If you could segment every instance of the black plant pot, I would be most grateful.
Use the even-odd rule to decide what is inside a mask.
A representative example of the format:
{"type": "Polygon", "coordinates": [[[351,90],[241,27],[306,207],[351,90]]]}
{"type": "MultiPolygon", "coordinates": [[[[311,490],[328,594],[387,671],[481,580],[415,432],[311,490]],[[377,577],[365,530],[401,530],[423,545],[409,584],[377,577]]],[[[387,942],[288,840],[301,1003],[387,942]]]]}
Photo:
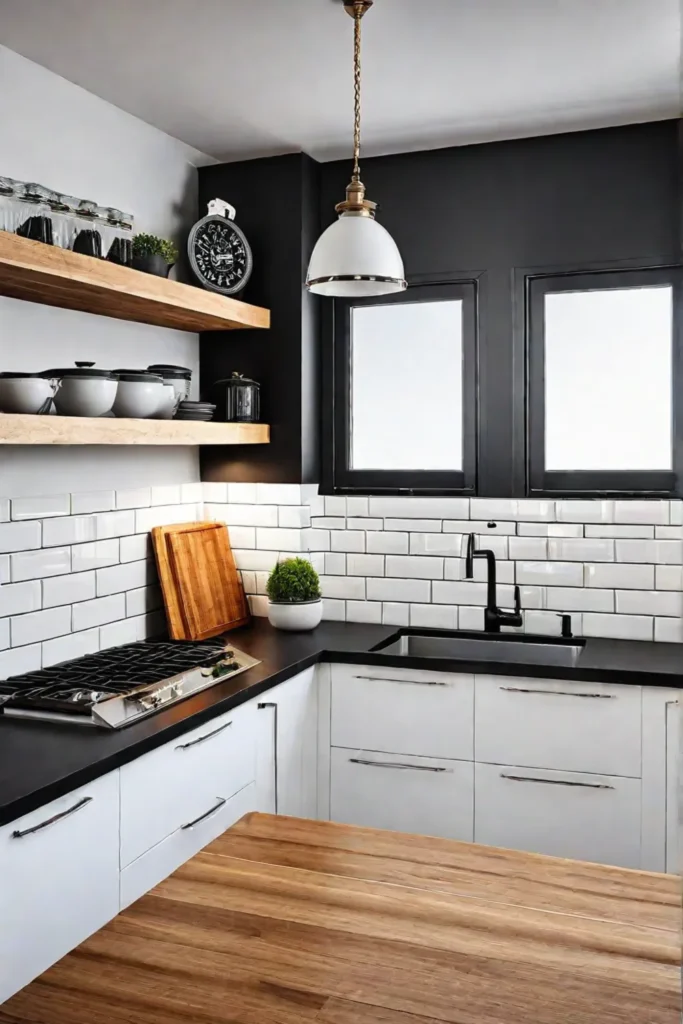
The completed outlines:
{"type": "Polygon", "coordinates": [[[168,277],[173,264],[169,264],[161,255],[157,254],[142,256],[134,256],[132,264],[133,268],[140,271],[162,277],[168,277]]]}

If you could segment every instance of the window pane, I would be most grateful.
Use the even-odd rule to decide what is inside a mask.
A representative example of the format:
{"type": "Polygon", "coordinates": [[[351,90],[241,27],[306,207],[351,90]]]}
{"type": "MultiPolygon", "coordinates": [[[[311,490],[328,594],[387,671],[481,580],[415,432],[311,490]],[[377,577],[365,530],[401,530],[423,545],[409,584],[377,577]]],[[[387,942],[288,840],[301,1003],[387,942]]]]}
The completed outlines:
{"type": "Polygon", "coordinates": [[[462,334],[462,300],[412,303],[407,302],[353,308],[351,324],[351,469],[442,470],[463,470],[462,334]]]}
{"type": "Polygon", "coordinates": [[[552,293],[545,296],[545,461],[547,470],[667,470],[672,468],[672,290],[670,286],[552,293]]]}

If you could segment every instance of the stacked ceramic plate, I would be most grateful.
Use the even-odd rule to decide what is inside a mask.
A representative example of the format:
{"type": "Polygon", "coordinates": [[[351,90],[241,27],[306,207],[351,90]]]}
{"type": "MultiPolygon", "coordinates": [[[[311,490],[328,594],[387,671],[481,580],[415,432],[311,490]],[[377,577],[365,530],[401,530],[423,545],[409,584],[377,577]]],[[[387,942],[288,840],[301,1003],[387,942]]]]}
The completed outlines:
{"type": "Polygon", "coordinates": [[[212,420],[216,409],[216,405],[209,403],[185,400],[180,402],[178,409],[175,415],[175,419],[183,420],[202,421],[206,422],[212,420]]]}

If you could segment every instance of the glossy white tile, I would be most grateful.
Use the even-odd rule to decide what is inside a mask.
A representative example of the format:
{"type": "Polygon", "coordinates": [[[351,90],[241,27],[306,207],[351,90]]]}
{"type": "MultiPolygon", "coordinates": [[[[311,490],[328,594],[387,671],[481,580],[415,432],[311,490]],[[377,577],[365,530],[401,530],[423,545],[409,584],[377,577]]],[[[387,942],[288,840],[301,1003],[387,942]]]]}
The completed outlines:
{"type": "Polygon", "coordinates": [[[103,597],[151,585],[157,581],[156,567],[153,563],[146,560],[142,560],[96,570],[96,587],[97,597],[103,597]]]}
{"type": "Polygon", "coordinates": [[[181,503],[181,490],[180,485],[168,484],[169,485],[153,486],[151,489],[151,505],[155,506],[162,505],[175,505],[181,503]]]}
{"type": "Polygon", "coordinates": [[[617,590],[616,595],[616,613],[642,615],[669,616],[681,618],[683,614],[683,594],[670,591],[637,591],[633,590],[623,591],[617,590]]]}
{"type": "Polygon", "coordinates": [[[311,512],[308,506],[300,506],[287,505],[278,507],[278,527],[303,529],[311,527],[311,512]]]}
{"type": "Polygon", "coordinates": [[[0,653],[0,680],[40,669],[42,661],[42,647],[40,643],[7,650],[0,653]]]}
{"type": "Polygon", "coordinates": [[[551,560],[591,562],[604,561],[614,561],[614,541],[610,539],[560,539],[550,538],[548,542],[548,556],[551,560]]]}
{"type": "Polygon", "coordinates": [[[346,554],[337,552],[324,552],[324,573],[327,575],[337,575],[342,576],[346,575],[346,554]]]}
{"type": "Polygon", "coordinates": [[[405,579],[421,579],[425,580],[432,579],[438,580],[443,579],[444,571],[444,558],[425,556],[411,556],[387,555],[385,572],[388,577],[395,577],[405,579]]]}
{"type": "Polygon", "coordinates": [[[135,489],[116,490],[115,503],[116,510],[125,510],[141,508],[150,506],[151,502],[151,488],[135,488],[135,489]]]}
{"type": "Polygon", "coordinates": [[[44,668],[90,654],[95,653],[100,649],[100,641],[99,630],[95,629],[70,634],[44,642],[42,646],[43,650],[42,656],[44,668]]]}
{"type": "Polygon", "coordinates": [[[611,523],[614,519],[614,502],[607,500],[574,500],[561,500],[556,502],[556,517],[559,522],[576,523],[611,523]]]}
{"type": "Polygon", "coordinates": [[[377,554],[366,554],[350,553],[346,556],[347,568],[347,574],[350,576],[385,576],[385,556],[377,554]]]}
{"type": "Polygon", "coordinates": [[[340,517],[345,517],[347,513],[347,499],[343,496],[325,496],[324,501],[325,516],[340,517]]]}
{"type": "Polygon", "coordinates": [[[337,600],[325,599],[323,602],[323,619],[335,621],[345,621],[346,617],[346,603],[342,600],[337,600]]]}
{"type": "Polygon", "coordinates": [[[573,538],[583,537],[585,527],[581,524],[563,523],[523,522],[517,522],[517,533],[520,537],[573,538]]]}
{"type": "Polygon", "coordinates": [[[366,541],[366,534],[361,531],[345,531],[332,530],[330,534],[332,551],[349,552],[356,552],[361,553],[365,551],[366,541]]]}
{"type": "Polygon", "coordinates": [[[409,613],[410,605],[391,602],[385,602],[382,606],[383,610],[382,621],[384,625],[409,626],[409,613]]]}
{"type": "MultiPolygon", "coordinates": [[[[100,568],[118,563],[120,556],[120,542],[117,538],[112,540],[101,541],[74,546],[71,550],[72,554],[72,572],[80,572],[100,568]]],[[[68,568],[62,570],[68,572],[68,568]]],[[[146,535],[145,541],[149,540],[146,535]]],[[[134,538],[125,538],[131,540],[134,538]]]]}
{"type": "Polygon", "coordinates": [[[629,524],[635,523],[664,525],[670,523],[670,502],[665,500],[658,501],[654,500],[643,501],[633,500],[615,500],[614,505],[614,522],[629,524]]]}
{"type": "Polygon", "coordinates": [[[122,592],[114,595],[98,598],[94,600],[72,605],[73,617],[73,627],[74,631],[84,630],[118,620],[126,617],[126,609],[125,596],[122,592]]]}
{"type": "Polygon", "coordinates": [[[615,542],[617,562],[641,563],[678,564],[683,563],[683,542],[670,540],[619,540],[615,542]]]}
{"type": "Polygon", "coordinates": [[[409,536],[417,536],[406,533],[381,532],[371,532],[367,534],[366,540],[368,553],[379,554],[408,554],[409,550],[409,536]]]}
{"type": "Polygon", "coordinates": [[[99,627],[99,643],[102,650],[121,645],[135,642],[139,639],[139,634],[137,622],[132,618],[128,618],[99,627]]]}
{"type": "Polygon", "coordinates": [[[656,589],[667,590],[674,590],[683,591],[683,569],[677,566],[661,565],[655,566],[655,585],[656,589]]]}
{"type": "Polygon", "coordinates": [[[95,491],[93,492],[80,492],[71,495],[70,511],[71,515],[79,515],[110,511],[115,508],[116,499],[116,495],[114,491],[95,491]]]}
{"type": "Polygon", "coordinates": [[[584,565],[585,587],[611,589],[654,589],[654,565],[631,565],[615,563],[598,563],[584,565]]]}
{"type": "Polygon", "coordinates": [[[367,582],[367,599],[372,600],[386,601],[391,603],[398,602],[430,603],[432,584],[427,580],[407,579],[391,579],[369,578],[367,582]]]}
{"type": "Polygon", "coordinates": [[[614,612],[614,590],[607,590],[592,589],[588,587],[573,587],[569,588],[557,587],[548,587],[545,592],[545,600],[546,608],[563,612],[584,611],[607,612],[614,612]]]}
{"type": "MultiPolygon", "coordinates": [[[[256,484],[256,499],[258,503],[263,504],[290,505],[303,505],[301,485],[297,484],[256,484]]],[[[232,501],[230,490],[233,485],[229,485],[229,495],[232,501]]]]}
{"type": "Polygon", "coordinates": [[[27,521],[25,522],[10,522],[0,524],[0,553],[20,552],[40,548],[42,532],[41,521],[27,521]]]}
{"type": "Polygon", "coordinates": [[[0,585],[0,618],[34,611],[41,609],[42,601],[41,582],[37,580],[11,584],[0,585]]]}
{"type": "Polygon", "coordinates": [[[360,578],[347,576],[321,576],[320,581],[323,598],[364,600],[366,596],[366,582],[364,578],[360,578]]]}
{"type": "Polygon", "coordinates": [[[442,520],[432,519],[385,518],[384,525],[385,531],[398,531],[428,533],[442,532],[442,520]]]}
{"type": "Polygon", "coordinates": [[[378,602],[346,600],[346,621],[350,622],[365,623],[381,623],[382,619],[382,604],[378,602]]]}
{"type": "Polygon", "coordinates": [[[510,558],[514,560],[546,560],[548,557],[548,541],[546,537],[535,537],[522,536],[518,537],[510,537],[508,544],[510,558]]]}
{"type": "Polygon", "coordinates": [[[43,526],[43,546],[47,548],[65,545],[70,545],[97,540],[97,518],[94,514],[89,516],[70,516],[44,521],[43,526]]]}
{"type": "Polygon", "coordinates": [[[390,517],[394,518],[415,519],[461,520],[470,518],[469,499],[458,498],[395,497],[391,498],[369,497],[369,512],[370,516],[381,518],[390,517]]]}
{"type": "MultiPolygon", "coordinates": [[[[240,483],[218,484],[204,484],[205,490],[205,500],[215,500],[224,501],[226,497],[216,498],[212,496],[207,497],[206,491],[206,487],[217,488],[227,487],[227,500],[231,503],[242,503],[253,504],[257,503],[258,499],[257,485],[254,483],[238,482],[240,483]]],[[[217,491],[213,493],[226,493],[217,491]]]]}
{"type": "Polygon", "coordinates": [[[665,642],[679,643],[683,642],[683,620],[679,618],[655,618],[654,638],[656,641],[665,642]]]}
{"type": "Polygon", "coordinates": [[[18,647],[25,646],[71,632],[71,606],[45,610],[14,616],[10,619],[11,631],[11,647],[18,647]]]}
{"type": "Polygon", "coordinates": [[[65,574],[70,572],[72,567],[71,558],[71,549],[67,547],[21,552],[10,556],[10,574],[13,582],[40,578],[65,574]]]}
{"type": "Polygon", "coordinates": [[[653,640],[654,636],[653,620],[651,617],[631,615],[613,615],[585,612],[583,616],[583,634],[587,637],[604,637],[620,639],[645,640],[653,640]]]}
{"type": "Polygon", "coordinates": [[[516,583],[521,584],[527,584],[543,586],[578,587],[583,586],[583,567],[578,563],[551,561],[518,561],[516,565],[516,583]]]}
{"type": "Polygon", "coordinates": [[[627,538],[636,539],[650,539],[654,537],[654,532],[655,528],[653,525],[633,524],[628,525],[618,524],[587,524],[584,529],[586,538],[604,538],[623,539],[627,538]]]}
{"type": "Polygon", "coordinates": [[[96,595],[96,579],[94,571],[87,571],[42,579],[42,604],[44,608],[70,604],[81,601],[93,599],[96,595]]]}
{"type": "Polygon", "coordinates": [[[454,606],[427,604],[410,604],[410,627],[416,627],[442,629],[456,629],[458,621],[458,609],[454,606]]]}
{"type": "Polygon", "coordinates": [[[36,497],[13,498],[11,502],[11,520],[18,521],[48,518],[48,517],[69,516],[71,509],[71,501],[69,493],[36,497]]]}

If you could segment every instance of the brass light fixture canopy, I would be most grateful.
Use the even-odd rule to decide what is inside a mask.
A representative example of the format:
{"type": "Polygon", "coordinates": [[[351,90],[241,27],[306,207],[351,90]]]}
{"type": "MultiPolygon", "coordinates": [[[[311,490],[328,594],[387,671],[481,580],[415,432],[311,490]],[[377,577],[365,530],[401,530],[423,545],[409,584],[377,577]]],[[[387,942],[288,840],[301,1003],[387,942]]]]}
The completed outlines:
{"type": "Polygon", "coordinates": [[[375,212],[377,204],[365,198],[365,187],[360,176],[361,80],[361,21],[375,0],[344,0],[344,10],[354,19],[354,132],[353,169],[350,182],[346,189],[346,198],[334,207],[340,219],[323,232],[314,249],[309,265],[306,283],[309,290],[329,296],[346,297],[363,297],[401,291],[406,288],[403,264],[398,248],[386,229],[375,221],[375,212]]]}

